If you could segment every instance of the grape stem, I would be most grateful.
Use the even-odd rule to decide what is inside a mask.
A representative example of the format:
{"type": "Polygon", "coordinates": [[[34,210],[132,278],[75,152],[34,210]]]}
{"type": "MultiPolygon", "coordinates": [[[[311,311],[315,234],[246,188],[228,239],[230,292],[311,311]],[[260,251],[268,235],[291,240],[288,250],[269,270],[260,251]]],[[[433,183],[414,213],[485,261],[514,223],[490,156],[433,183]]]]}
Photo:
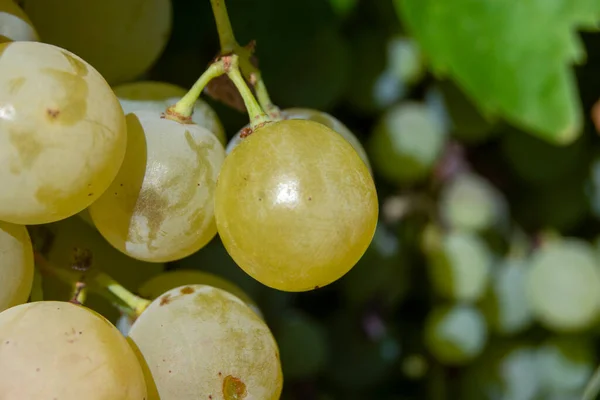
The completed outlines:
{"type": "Polygon", "coordinates": [[[175,120],[184,123],[191,123],[191,117],[193,113],[195,103],[206,86],[211,80],[225,73],[225,65],[224,60],[220,59],[210,65],[208,69],[204,72],[187,93],[174,105],[169,107],[166,112],[165,118],[175,120]]]}
{"type": "MultiPolygon", "coordinates": [[[[89,283],[86,287],[101,295],[113,303],[116,301],[125,305],[131,316],[138,317],[147,307],[152,301],[137,296],[126,289],[111,277],[102,272],[91,270],[86,277],[89,283]]],[[[41,273],[51,275],[68,284],[72,285],[79,281],[80,274],[74,271],[58,268],[45,259],[39,252],[35,252],[35,262],[41,273]]]]}
{"type": "Polygon", "coordinates": [[[259,69],[252,63],[251,59],[255,49],[255,43],[251,42],[248,46],[240,46],[235,37],[227,10],[225,0],[211,0],[211,3],[219,37],[222,56],[234,54],[239,56],[239,63],[241,72],[246,81],[252,85],[258,99],[258,102],[264,111],[273,119],[281,119],[280,111],[278,107],[273,104],[271,100],[259,69]]]}

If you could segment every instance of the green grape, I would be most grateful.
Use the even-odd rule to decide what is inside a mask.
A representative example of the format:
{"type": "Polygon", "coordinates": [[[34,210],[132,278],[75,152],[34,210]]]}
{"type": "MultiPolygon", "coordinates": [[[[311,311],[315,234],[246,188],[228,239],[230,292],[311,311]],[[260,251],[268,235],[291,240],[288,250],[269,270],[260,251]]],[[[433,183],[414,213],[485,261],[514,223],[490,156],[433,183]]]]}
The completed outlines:
{"type": "Polygon", "coordinates": [[[4,166],[0,171],[0,220],[20,224],[38,224],[52,222],[74,215],[88,206],[104,192],[114,178],[124,157],[127,133],[123,113],[117,99],[102,77],[87,63],[68,51],[46,44],[34,42],[13,42],[0,44],[0,102],[2,104],[0,124],[0,164],[4,166]]]}
{"type": "Polygon", "coordinates": [[[0,313],[6,309],[26,302],[29,296],[32,287],[34,271],[33,250],[31,240],[26,228],[24,226],[14,225],[0,221],[0,313]]]}
{"type": "Polygon", "coordinates": [[[450,81],[444,81],[437,83],[443,98],[444,106],[450,118],[452,127],[452,135],[465,144],[479,144],[491,138],[496,133],[495,128],[495,123],[489,120],[478,110],[476,106],[463,92],[460,88],[450,81]]]}
{"type": "Polygon", "coordinates": [[[388,42],[388,69],[400,82],[411,83],[415,83],[421,79],[425,73],[425,68],[423,56],[417,43],[413,40],[407,37],[396,36],[391,38],[388,42]]]}
{"type": "MultiPolygon", "coordinates": [[[[165,112],[166,108],[173,105],[188,92],[184,88],[168,83],[153,81],[143,81],[120,85],[113,88],[114,92],[118,97],[125,114],[128,114],[132,112],[145,110],[160,113],[165,112]]],[[[192,117],[192,121],[198,125],[203,127],[214,133],[222,144],[226,145],[226,138],[224,129],[215,111],[202,99],[198,99],[195,104],[192,117]]]]}
{"type": "Polygon", "coordinates": [[[513,171],[526,182],[539,185],[546,185],[564,178],[568,179],[582,165],[582,161],[587,157],[587,147],[585,135],[573,143],[567,146],[558,146],[546,142],[525,132],[513,130],[509,130],[502,135],[501,149],[506,160],[513,171]]]}
{"type": "Polygon", "coordinates": [[[279,346],[281,354],[281,360],[284,376],[288,379],[302,379],[317,375],[321,372],[327,361],[328,353],[328,346],[326,332],[319,323],[306,314],[299,312],[288,312],[283,315],[277,325],[276,333],[275,337],[279,346]]]}
{"type": "Polygon", "coordinates": [[[481,354],[486,344],[488,332],[485,321],[479,310],[470,305],[462,304],[454,304],[456,305],[439,306],[431,311],[427,318],[425,325],[424,341],[431,354],[439,361],[444,364],[457,365],[468,363],[481,354]]]}
{"type": "Polygon", "coordinates": [[[203,285],[189,285],[170,290],[152,302],[131,327],[129,335],[152,376],[147,376],[148,386],[155,386],[160,400],[196,400],[201,398],[228,399],[255,399],[278,400],[282,389],[282,374],[277,345],[267,325],[243,301],[223,290],[203,285]]]}
{"type": "Polygon", "coordinates": [[[102,235],[116,248],[131,257],[150,262],[167,262],[183,258],[197,251],[209,242],[216,234],[213,200],[217,177],[225,156],[223,147],[215,136],[206,129],[194,124],[185,124],[162,118],[160,114],[152,111],[139,111],[127,115],[128,140],[126,156],[121,169],[109,189],[89,209],[94,223],[102,235]]]}
{"type": "Polygon", "coordinates": [[[529,327],[533,321],[533,313],[526,294],[526,281],[529,264],[524,260],[508,258],[499,264],[494,266],[490,287],[483,299],[482,309],[491,330],[502,335],[513,335],[518,333],[529,327]]]}
{"type": "Polygon", "coordinates": [[[141,3],[132,1],[112,0],[87,0],[83,2],[79,0],[22,0],[24,10],[30,17],[44,42],[63,47],[77,54],[94,66],[111,84],[120,83],[134,79],[148,70],[161,54],[169,38],[172,21],[171,0],[147,0],[141,3]]]}
{"type": "Polygon", "coordinates": [[[12,0],[0,0],[0,42],[9,41],[38,41],[38,36],[33,25],[28,17],[18,5],[12,0]]]}
{"type": "Polygon", "coordinates": [[[484,354],[473,364],[469,366],[465,374],[462,400],[494,399],[499,400],[539,400],[542,386],[538,371],[536,348],[525,343],[514,342],[516,343],[492,343],[484,354]]]}
{"type": "Polygon", "coordinates": [[[440,202],[440,213],[443,221],[452,228],[470,231],[482,231],[493,227],[501,222],[507,213],[505,201],[501,193],[484,178],[473,173],[463,173],[454,177],[442,190],[440,202]]]}
{"type": "Polygon", "coordinates": [[[394,232],[389,231],[380,220],[377,226],[373,240],[366,253],[357,264],[341,281],[343,295],[350,304],[359,306],[375,299],[391,306],[398,304],[408,291],[409,282],[406,262],[402,255],[399,242],[394,232]]]}
{"type": "Polygon", "coordinates": [[[0,391],[3,399],[23,399],[34,400],[41,399],[80,400],[142,400],[148,398],[142,369],[127,341],[109,321],[85,307],[64,302],[46,301],[20,305],[0,313],[0,391]]]}
{"type": "Polygon", "coordinates": [[[450,232],[440,237],[435,237],[435,232],[427,231],[425,239],[427,243],[425,244],[430,276],[434,290],[437,294],[445,298],[462,301],[475,301],[481,298],[488,286],[493,258],[490,250],[482,240],[473,234],[459,231],[450,232]]]}
{"type": "MultiPolygon", "coordinates": [[[[46,258],[57,268],[71,269],[73,262],[74,248],[90,250],[92,257],[91,269],[105,272],[129,290],[136,290],[145,281],[164,270],[164,264],[146,263],[128,257],[116,250],[94,229],[89,226],[78,217],[72,217],[62,221],[36,228],[46,230],[50,239],[46,258]]],[[[69,300],[72,296],[73,288],[51,275],[45,275],[43,281],[44,299],[49,300],[69,300]]],[[[118,311],[109,301],[93,292],[89,292],[86,302],[86,306],[90,307],[112,321],[116,321],[119,315],[118,311]]]]}
{"type": "MultiPolygon", "coordinates": [[[[320,123],[338,133],[348,141],[368,167],[370,170],[371,168],[368,157],[364,148],[360,142],[356,137],[341,121],[329,114],[314,109],[290,108],[291,109],[282,110],[281,112],[283,119],[290,119],[309,120],[320,123]]],[[[242,130],[240,130],[229,142],[226,149],[227,155],[244,140],[240,136],[242,130]]]]}
{"type": "Polygon", "coordinates": [[[441,154],[447,136],[428,107],[419,103],[407,102],[395,106],[387,110],[376,126],[369,143],[369,154],[374,166],[375,171],[381,174],[385,178],[400,184],[412,184],[425,178],[430,171],[441,154]]]}
{"type": "Polygon", "coordinates": [[[550,339],[541,344],[537,350],[537,367],[542,385],[549,394],[555,394],[559,400],[558,394],[565,394],[565,398],[567,393],[581,393],[593,373],[595,366],[594,348],[591,338],[564,336],[558,336],[550,339]]]}
{"type": "Polygon", "coordinates": [[[153,277],[144,283],[139,287],[138,292],[142,297],[154,300],[162,294],[170,290],[181,286],[198,284],[210,286],[227,291],[240,299],[256,312],[260,317],[261,313],[255,302],[241,289],[233,283],[216,275],[202,271],[192,270],[179,270],[167,272],[153,277]]]}
{"type": "Polygon", "coordinates": [[[540,322],[552,329],[560,331],[584,330],[595,323],[600,311],[600,271],[598,271],[596,255],[590,245],[577,239],[558,239],[545,245],[534,252],[527,278],[527,295],[534,314],[540,322]]]}
{"type": "Polygon", "coordinates": [[[377,224],[378,208],[375,186],[367,167],[346,140],[324,125],[306,120],[283,120],[265,125],[248,137],[228,155],[221,171],[215,194],[215,213],[219,235],[230,255],[243,270],[266,286],[285,291],[305,291],[330,284],[348,272],[364,254],[373,236],[377,224]]]}

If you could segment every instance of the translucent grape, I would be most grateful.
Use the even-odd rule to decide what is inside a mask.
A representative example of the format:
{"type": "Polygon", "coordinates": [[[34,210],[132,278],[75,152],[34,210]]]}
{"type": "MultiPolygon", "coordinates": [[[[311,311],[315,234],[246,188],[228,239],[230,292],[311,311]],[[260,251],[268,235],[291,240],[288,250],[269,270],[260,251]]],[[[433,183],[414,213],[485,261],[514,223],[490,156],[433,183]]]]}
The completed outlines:
{"type": "Polygon", "coordinates": [[[0,42],[7,41],[38,41],[38,36],[29,18],[17,4],[12,0],[0,0],[0,42]]]}
{"type": "MultiPolygon", "coordinates": [[[[324,125],[338,133],[348,141],[368,167],[369,169],[371,168],[369,160],[365,150],[361,143],[356,137],[343,123],[333,116],[327,113],[312,109],[298,108],[291,108],[281,111],[282,117],[286,119],[292,119],[309,120],[320,123],[324,125]]],[[[241,130],[228,142],[226,150],[228,154],[244,140],[240,138],[241,130]]]]}
{"type": "Polygon", "coordinates": [[[26,302],[29,296],[32,287],[34,267],[32,244],[27,230],[24,226],[14,225],[0,221],[0,312],[6,309],[26,302]]]}
{"type": "Polygon", "coordinates": [[[515,334],[529,327],[533,321],[533,313],[526,292],[526,281],[529,265],[525,260],[513,259],[508,259],[493,267],[490,289],[486,294],[482,306],[483,311],[491,330],[504,335],[510,335],[515,334]]]}
{"type": "Polygon", "coordinates": [[[125,154],[126,140],[126,126],[122,110],[111,89],[100,75],[82,59],[67,51],[50,45],[34,42],[14,42],[0,44],[0,86],[4,88],[0,93],[0,156],[0,180],[3,189],[0,193],[0,220],[21,224],[36,224],[52,222],[74,215],[88,206],[104,192],[116,175],[125,154]]]}
{"type": "Polygon", "coordinates": [[[430,312],[425,323],[425,343],[432,355],[443,364],[459,365],[468,363],[482,352],[487,340],[487,327],[484,319],[479,310],[469,305],[458,304],[451,306],[439,306],[430,312]]]}
{"type": "Polygon", "coordinates": [[[171,0],[148,0],[141,3],[137,2],[117,0],[87,0],[83,3],[79,0],[22,0],[24,10],[30,17],[44,42],[63,47],[77,54],[92,65],[112,84],[132,80],[148,70],[161,54],[169,38],[172,21],[171,0]]]}
{"type": "Polygon", "coordinates": [[[418,103],[409,102],[394,106],[385,113],[374,129],[369,145],[369,155],[375,170],[387,179],[402,184],[411,184],[424,179],[431,170],[440,155],[446,140],[446,135],[432,111],[426,106],[418,103]]]}
{"type": "Polygon", "coordinates": [[[151,375],[146,377],[150,386],[155,386],[161,400],[230,399],[255,399],[278,400],[282,389],[282,376],[277,345],[265,322],[238,298],[220,289],[202,285],[189,285],[169,291],[154,301],[135,322],[129,334],[151,375]]]}
{"type": "Polygon", "coordinates": [[[277,326],[276,333],[276,337],[281,353],[281,359],[284,375],[288,379],[300,379],[310,377],[318,374],[326,364],[328,356],[328,345],[326,333],[322,326],[308,315],[298,312],[288,312],[281,319],[277,326]]]}
{"type": "MultiPolygon", "coordinates": [[[[113,88],[123,108],[125,114],[137,111],[147,110],[161,113],[165,112],[166,108],[174,104],[187,93],[187,90],[178,86],[168,83],[153,81],[143,81],[120,85],[113,88]]],[[[220,142],[224,145],[226,144],[226,138],[224,129],[215,111],[202,99],[198,99],[195,104],[192,119],[194,123],[207,129],[216,135],[220,142]]]]}
{"type": "Polygon", "coordinates": [[[148,398],[142,369],[127,341],[110,322],[92,311],[80,306],[63,302],[47,301],[20,305],[0,313],[0,392],[4,399],[17,399],[104,400],[141,400],[148,398]]]}
{"type": "Polygon", "coordinates": [[[596,255],[590,245],[576,239],[565,239],[547,243],[534,253],[527,279],[527,295],[535,316],[545,325],[552,329],[562,331],[583,330],[595,322],[600,310],[600,272],[597,267],[596,255]]]}
{"type": "MultiPolygon", "coordinates": [[[[85,249],[91,251],[91,271],[104,271],[129,290],[135,291],[143,282],[165,270],[163,264],[145,263],[128,257],[115,249],[94,229],[89,226],[79,218],[74,216],[65,220],[34,228],[44,231],[43,237],[48,241],[44,255],[54,267],[69,270],[73,264],[74,249],[85,249]]],[[[44,299],[49,300],[69,300],[72,296],[73,288],[52,275],[44,275],[43,282],[44,299]]],[[[109,301],[90,290],[85,305],[100,313],[113,322],[117,320],[119,315],[118,311],[109,301]]]]}
{"type": "Polygon", "coordinates": [[[175,288],[187,285],[195,285],[197,284],[210,286],[227,291],[240,299],[256,312],[261,317],[261,313],[255,302],[241,289],[233,283],[214,274],[195,270],[185,270],[179,269],[174,271],[170,271],[156,276],[143,283],[139,288],[138,292],[142,297],[150,299],[155,299],[164,293],[175,288]]]}
{"type": "Polygon", "coordinates": [[[449,299],[467,301],[475,301],[481,298],[485,291],[489,281],[492,262],[492,256],[491,252],[484,242],[475,235],[465,232],[455,231],[442,236],[436,239],[436,243],[426,245],[426,251],[430,276],[435,291],[439,295],[449,299]]]}
{"type": "Polygon", "coordinates": [[[150,262],[166,262],[183,258],[195,252],[208,243],[216,234],[213,200],[217,177],[225,156],[223,147],[215,136],[206,129],[194,124],[183,124],[161,117],[159,113],[148,110],[127,114],[128,141],[127,152],[121,169],[107,192],[89,208],[94,223],[102,235],[116,248],[131,257],[150,262]]]}
{"type": "Polygon", "coordinates": [[[263,284],[280,290],[291,291],[304,291],[324,286],[338,279],[353,267],[366,250],[374,234],[378,215],[377,197],[373,181],[366,166],[346,140],[322,124],[304,120],[284,120],[265,125],[251,135],[227,157],[220,174],[215,195],[215,213],[219,234],[228,252],[240,267],[263,284]]]}

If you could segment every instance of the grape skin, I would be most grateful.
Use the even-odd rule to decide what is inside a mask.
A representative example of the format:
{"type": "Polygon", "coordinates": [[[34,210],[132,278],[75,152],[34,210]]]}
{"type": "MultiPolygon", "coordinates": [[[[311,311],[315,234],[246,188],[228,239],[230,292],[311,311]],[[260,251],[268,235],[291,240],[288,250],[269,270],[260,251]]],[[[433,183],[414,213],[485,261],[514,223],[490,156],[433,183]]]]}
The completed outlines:
{"type": "Polygon", "coordinates": [[[106,319],[84,307],[64,302],[46,301],[20,305],[0,313],[0,391],[3,399],[45,400],[49,399],[72,400],[141,400],[148,398],[143,373],[140,365],[124,337],[106,319]]]}
{"type": "Polygon", "coordinates": [[[285,120],[264,125],[248,137],[228,155],[221,171],[215,194],[215,213],[219,234],[230,255],[243,270],[265,285],[284,291],[305,291],[324,286],[338,279],[351,269],[365,252],[375,232],[378,214],[377,196],[373,181],[366,166],[346,140],[322,124],[305,120],[285,120]]]}
{"type": "Polygon", "coordinates": [[[138,350],[138,356],[143,358],[151,375],[147,377],[149,387],[155,387],[161,400],[196,400],[201,398],[226,399],[246,398],[251,399],[278,400],[282,389],[282,376],[277,345],[266,324],[245,304],[238,298],[225,291],[205,285],[189,285],[168,291],[152,303],[133,324],[129,336],[138,350]],[[239,397],[232,396],[231,392],[240,393],[239,397]]]}
{"type": "Polygon", "coordinates": [[[28,0],[23,0],[23,8],[33,22],[44,42],[60,46],[77,54],[94,66],[112,85],[132,80],[148,70],[161,54],[170,36],[172,21],[172,8],[170,0],[146,0],[142,2],[114,0],[28,0]]]}
{"type": "Polygon", "coordinates": [[[35,41],[39,40],[37,33],[28,17],[19,6],[15,4],[13,0],[0,0],[0,41],[10,40],[11,41],[35,41]]]}
{"type": "Polygon", "coordinates": [[[161,118],[160,114],[148,110],[127,114],[128,138],[127,153],[121,170],[106,193],[89,208],[92,220],[102,235],[116,248],[131,257],[150,262],[168,262],[183,258],[197,251],[209,242],[216,234],[213,199],[217,177],[225,156],[223,147],[215,136],[206,129],[194,124],[184,124],[161,118]]]}
{"type": "MultiPolygon", "coordinates": [[[[281,114],[284,119],[294,119],[309,120],[320,123],[338,133],[349,142],[370,170],[372,169],[366,152],[360,141],[356,137],[343,123],[333,116],[327,113],[312,109],[304,108],[290,108],[281,111],[281,114]]],[[[226,149],[227,155],[244,140],[240,136],[243,129],[242,129],[231,139],[227,145],[226,149]]],[[[250,126],[247,124],[246,128],[250,126]]]]}
{"type": "Polygon", "coordinates": [[[19,304],[25,303],[29,296],[33,281],[34,264],[32,244],[27,230],[24,226],[14,225],[0,221],[0,312],[19,304]]]}
{"type": "Polygon", "coordinates": [[[88,206],[104,192],[116,175],[124,156],[127,136],[124,116],[117,99],[102,77],[82,59],[67,51],[50,45],[34,42],[13,42],[0,44],[0,117],[0,164],[6,167],[0,169],[0,181],[3,189],[0,193],[0,220],[20,224],[42,224],[66,218],[79,212],[88,206]]]}
{"type": "MultiPolygon", "coordinates": [[[[123,108],[125,114],[137,111],[146,110],[164,113],[168,107],[173,105],[183,97],[187,92],[184,88],[168,83],[153,81],[144,81],[120,85],[113,88],[123,108]]],[[[226,138],[224,129],[215,111],[202,99],[198,99],[195,104],[192,116],[192,121],[198,125],[204,127],[216,135],[222,145],[226,145],[226,138]]]]}

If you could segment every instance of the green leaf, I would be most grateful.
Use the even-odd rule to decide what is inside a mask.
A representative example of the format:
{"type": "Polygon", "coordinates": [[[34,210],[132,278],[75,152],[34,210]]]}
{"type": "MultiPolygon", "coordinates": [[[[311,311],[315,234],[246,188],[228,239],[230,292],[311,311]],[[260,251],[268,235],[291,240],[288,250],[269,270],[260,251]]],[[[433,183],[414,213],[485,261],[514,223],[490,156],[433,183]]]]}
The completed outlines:
{"type": "Polygon", "coordinates": [[[435,73],[453,78],[469,96],[473,98],[486,116],[499,115],[515,125],[550,141],[563,144],[571,142],[580,135],[583,122],[583,113],[576,86],[575,75],[570,65],[585,61],[585,52],[577,34],[577,28],[594,28],[600,17],[600,1],[594,0],[393,0],[405,24],[419,42],[435,73]]]}

